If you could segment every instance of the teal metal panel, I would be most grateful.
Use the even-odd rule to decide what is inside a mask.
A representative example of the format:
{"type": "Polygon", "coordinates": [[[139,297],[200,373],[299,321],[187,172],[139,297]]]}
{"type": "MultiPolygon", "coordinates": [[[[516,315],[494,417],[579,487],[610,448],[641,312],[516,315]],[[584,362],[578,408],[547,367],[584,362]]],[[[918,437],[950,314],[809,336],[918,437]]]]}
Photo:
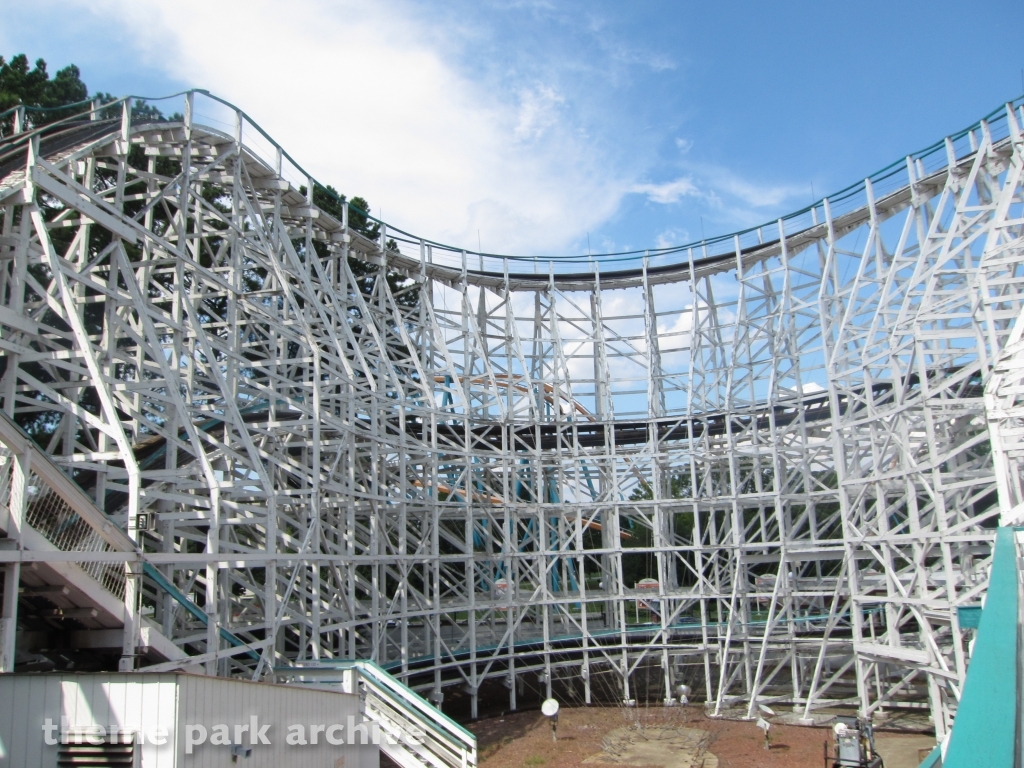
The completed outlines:
{"type": "Polygon", "coordinates": [[[974,649],[946,755],[942,768],[1004,768],[1014,767],[1017,716],[1018,620],[1018,576],[1016,546],[1013,529],[1004,527],[997,530],[994,555],[988,590],[974,649]]]}
{"type": "Polygon", "coordinates": [[[959,624],[961,629],[976,629],[979,627],[982,610],[981,606],[968,606],[966,607],[959,607],[957,610],[959,624]]]}

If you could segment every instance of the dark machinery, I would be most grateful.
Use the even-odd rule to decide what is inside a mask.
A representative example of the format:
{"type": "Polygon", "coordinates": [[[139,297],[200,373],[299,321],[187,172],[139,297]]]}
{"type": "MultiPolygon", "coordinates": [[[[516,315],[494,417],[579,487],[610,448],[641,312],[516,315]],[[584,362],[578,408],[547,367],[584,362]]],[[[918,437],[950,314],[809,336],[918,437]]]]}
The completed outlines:
{"type": "Polygon", "coordinates": [[[837,721],[833,728],[835,739],[834,753],[830,755],[827,743],[825,747],[825,768],[883,768],[883,761],[876,751],[872,726],[869,720],[843,716],[835,718],[837,721]]]}

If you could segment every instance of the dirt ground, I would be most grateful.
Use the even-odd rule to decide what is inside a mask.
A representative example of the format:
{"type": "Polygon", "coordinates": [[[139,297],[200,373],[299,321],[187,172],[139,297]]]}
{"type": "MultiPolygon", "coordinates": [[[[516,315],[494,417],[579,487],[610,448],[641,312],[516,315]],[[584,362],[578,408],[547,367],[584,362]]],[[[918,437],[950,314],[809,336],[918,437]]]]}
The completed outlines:
{"type": "Polygon", "coordinates": [[[605,708],[563,709],[558,719],[558,741],[553,743],[549,722],[539,712],[521,712],[474,722],[468,726],[477,736],[481,768],[595,768],[599,765],[661,765],[667,768],[682,768],[686,761],[695,768],[712,768],[716,765],[722,768],[823,768],[823,744],[831,735],[831,729],[773,724],[771,731],[771,750],[765,750],[763,733],[753,722],[705,718],[702,708],[605,708]],[[623,742],[623,729],[641,736],[632,740],[647,742],[640,734],[649,731],[658,736],[666,736],[664,759],[657,759],[657,745],[644,744],[632,754],[625,754],[612,743],[612,751],[620,751],[619,760],[604,750],[603,741],[612,733],[614,741],[623,742]],[[703,731],[703,751],[690,760],[673,759],[673,754],[687,747],[679,747],[688,736],[694,741],[692,730],[703,731]]]}
{"type": "Polygon", "coordinates": [[[926,756],[936,745],[934,736],[915,734],[904,734],[876,733],[876,747],[884,762],[885,768],[917,768],[926,756]]]}
{"type": "MultiPolygon", "coordinates": [[[[701,707],[636,709],[594,707],[562,710],[558,717],[557,742],[553,741],[549,721],[537,711],[513,713],[481,720],[467,725],[477,735],[481,768],[600,768],[612,765],[657,766],[671,768],[824,768],[823,746],[827,740],[831,746],[832,728],[776,724],[771,727],[771,750],[765,750],[763,733],[753,722],[706,718],[701,707]]],[[[918,768],[921,751],[934,747],[934,737],[918,734],[876,733],[876,744],[887,768],[918,768]]]]}

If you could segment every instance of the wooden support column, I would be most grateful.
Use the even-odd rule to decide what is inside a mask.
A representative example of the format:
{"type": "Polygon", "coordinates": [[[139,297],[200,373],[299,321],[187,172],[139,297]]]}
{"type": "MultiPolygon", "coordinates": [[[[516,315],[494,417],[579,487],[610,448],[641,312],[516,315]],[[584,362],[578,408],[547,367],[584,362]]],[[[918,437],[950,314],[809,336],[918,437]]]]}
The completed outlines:
{"type": "MultiPolygon", "coordinates": [[[[18,607],[18,590],[20,578],[20,563],[10,563],[5,566],[2,614],[0,618],[0,673],[14,673],[16,657],[16,638],[18,607]]],[[[26,490],[30,469],[30,453],[26,452],[21,454],[14,454],[8,459],[11,463],[9,513],[7,539],[19,551],[23,545],[21,535],[26,506],[26,490]]]]}

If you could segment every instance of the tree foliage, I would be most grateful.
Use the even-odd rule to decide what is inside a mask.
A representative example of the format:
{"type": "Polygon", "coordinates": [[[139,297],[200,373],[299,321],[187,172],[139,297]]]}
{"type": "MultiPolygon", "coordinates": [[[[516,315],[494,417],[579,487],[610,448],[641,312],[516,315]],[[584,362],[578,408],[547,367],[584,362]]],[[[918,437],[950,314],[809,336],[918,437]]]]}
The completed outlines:
{"type": "MultiPolygon", "coordinates": [[[[8,62],[0,55],[0,112],[20,105],[53,109],[88,99],[88,86],[81,80],[79,67],[72,64],[58,71],[51,80],[46,63],[42,58],[36,60],[35,67],[30,69],[26,54],[17,54],[8,62]]],[[[34,118],[38,125],[68,116],[63,109],[34,118]]]]}
{"type": "MultiPolygon", "coordinates": [[[[0,113],[19,106],[29,107],[25,115],[25,128],[35,128],[67,118],[85,109],[68,106],[90,100],[87,84],[82,81],[80,69],[73,63],[61,69],[51,79],[44,58],[37,59],[34,67],[30,68],[28,57],[22,53],[12,57],[9,62],[0,55],[0,113]]],[[[166,119],[157,107],[138,99],[132,106],[132,119],[138,121],[181,120],[181,115],[177,113],[166,119]]],[[[105,105],[118,100],[110,93],[96,92],[91,99],[105,105]]],[[[14,120],[12,116],[0,121],[0,135],[9,135],[13,129],[14,120]]],[[[120,104],[100,112],[101,118],[114,119],[120,116],[120,104]]]]}

